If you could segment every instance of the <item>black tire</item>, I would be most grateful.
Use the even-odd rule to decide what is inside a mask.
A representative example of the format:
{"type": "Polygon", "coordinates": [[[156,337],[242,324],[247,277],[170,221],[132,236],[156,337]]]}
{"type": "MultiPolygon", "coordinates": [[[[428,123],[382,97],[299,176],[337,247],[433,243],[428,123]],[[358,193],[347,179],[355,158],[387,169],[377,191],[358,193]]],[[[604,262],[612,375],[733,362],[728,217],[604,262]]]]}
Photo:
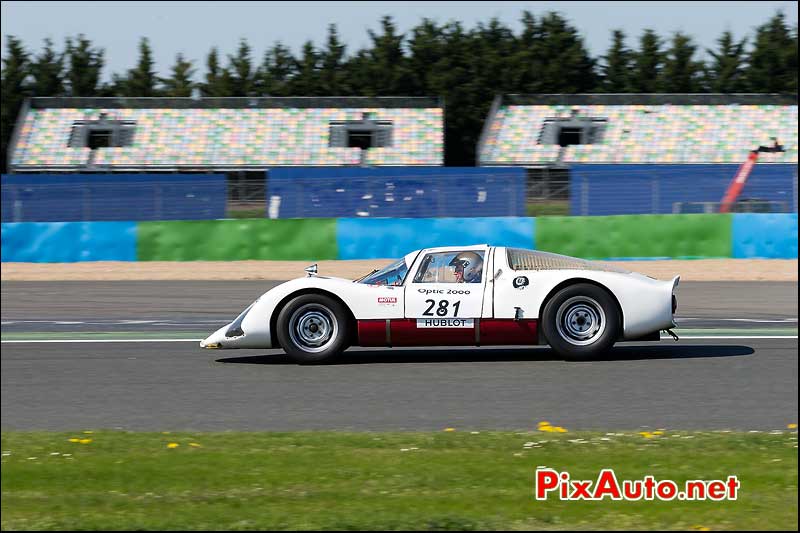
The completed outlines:
{"type": "Polygon", "coordinates": [[[331,362],[346,349],[350,333],[348,315],[344,306],[332,298],[319,294],[308,294],[296,297],[283,307],[277,319],[277,339],[284,350],[294,361],[303,364],[331,362]]]}
{"type": "Polygon", "coordinates": [[[606,289],[591,284],[581,283],[566,287],[555,294],[546,304],[543,310],[541,326],[546,339],[553,350],[567,360],[574,361],[582,361],[595,358],[611,348],[619,336],[621,328],[621,319],[616,302],[606,289]]]}

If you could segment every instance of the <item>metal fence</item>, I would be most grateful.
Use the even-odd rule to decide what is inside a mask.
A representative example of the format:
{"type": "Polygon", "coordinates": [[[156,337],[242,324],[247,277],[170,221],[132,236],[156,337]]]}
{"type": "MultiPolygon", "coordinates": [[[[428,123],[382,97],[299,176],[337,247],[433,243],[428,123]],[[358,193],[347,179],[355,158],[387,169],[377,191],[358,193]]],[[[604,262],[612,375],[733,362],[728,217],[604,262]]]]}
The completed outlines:
{"type": "Polygon", "coordinates": [[[267,183],[268,216],[272,218],[355,217],[407,218],[525,216],[525,171],[520,168],[493,169],[471,168],[442,168],[422,167],[417,169],[395,168],[364,169],[331,171],[326,169],[292,169],[284,171],[270,171],[267,183]]]}
{"type": "MultiPolygon", "coordinates": [[[[624,168],[529,169],[526,176],[504,176],[501,171],[490,174],[415,176],[369,176],[350,179],[339,177],[308,180],[272,180],[262,172],[218,177],[215,182],[197,176],[184,176],[150,180],[146,174],[137,174],[137,179],[123,185],[116,183],[70,181],[70,176],[60,176],[60,182],[16,183],[8,179],[19,175],[4,176],[2,186],[2,222],[43,221],[161,220],[264,217],[273,218],[346,217],[451,217],[710,213],[719,212],[722,199],[736,168],[721,169],[711,165],[674,173],[632,164],[624,168]]],[[[754,171],[731,212],[797,212],[798,200],[797,167],[788,168],[784,165],[754,171]]]]}
{"type": "Polygon", "coordinates": [[[225,175],[153,175],[143,174],[121,175],[28,175],[2,175],[2,222],[130,221],[214,219],[226,217],[226,198],[228,187],[225,175]]]}
{"type": "MultiPolygon", "coordinates": [[[[575,215],[661,214],[684,213],[709,213],[718,212],[723,198],[740,165],[699,165],[574,165],[570,170],[569,213],[575,215]]],[[[797,212],[798,189],[797,184],[797,165],[763,164],[754,167],[732,210],[743,212],[797,212]]]]}

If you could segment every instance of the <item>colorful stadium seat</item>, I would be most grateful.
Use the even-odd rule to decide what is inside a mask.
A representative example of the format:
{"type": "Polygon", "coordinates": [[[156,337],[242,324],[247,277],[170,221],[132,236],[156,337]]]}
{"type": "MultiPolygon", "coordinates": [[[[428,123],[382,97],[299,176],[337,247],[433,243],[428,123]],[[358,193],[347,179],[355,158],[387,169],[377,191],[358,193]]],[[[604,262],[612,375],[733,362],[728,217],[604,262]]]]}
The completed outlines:
{"type": "Polygon", "coordinates": [[[785,153],[763,154],[762,162],[798,163],[797,105],[669,105],[607,105],[603,104],[555,105],[500,105],[485,130],[485,141],[480,148],[479,159],[481,165],[510,164],[595,163],[741,163],[746,159],[748,151],[772,143],[771,138],[776,137],[784,145],[785,153]],[[541,136],[547,119],[565,119],[573,116],[581,118],[605,119],[605,128],[600,142],[561,147],[557,144],[541,144],[541,136]]]}
{"type": "Polygon", "coordinates": [[[362,164],[362,149],[330,146],[330,125],[337,121],[360,121],[367,112],[377,121],[390,121],[392,125],[392,146],[368,148],[363,163],[370,165],[443,165],[443,108],[433,106],[413,107],[414,98],[407,107],[257,107],[253,108],[231,107],[158,108],[134,107],[69,107],[67,99],[60,99],[59,106],[48,107],[46,101],[31,107],[21,124],[11,162],[13,170],[83,167],[89,163],[100,169],[115,169],[179,167],[252,167],[310,165],[329,166],[362,164]],[[73,127],[78,121],[96,119],[105,112],[111,120],[136,122],[131,146],[90,149],[67,147],[73,127]]]}

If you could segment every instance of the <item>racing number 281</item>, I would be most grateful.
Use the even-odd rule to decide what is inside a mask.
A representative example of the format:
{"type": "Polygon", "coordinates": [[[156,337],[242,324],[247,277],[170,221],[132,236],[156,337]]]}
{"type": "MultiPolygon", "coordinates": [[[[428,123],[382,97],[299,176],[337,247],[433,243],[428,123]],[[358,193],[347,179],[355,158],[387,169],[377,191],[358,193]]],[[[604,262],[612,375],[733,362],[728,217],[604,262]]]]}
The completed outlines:
{"type": "MultiPolygon", "coordinates": [[[[448,300],[440,300],[436,308],[435,313],[438,316],[445,316],[448,314],[448,310],[450,303],[448,300]]],[[[430,305],[423,314],[426,316],[435,316],[433,311],[437,301],[429,299],[424,302],[430,305]]],[[[452,303],[453,309],[453,317],[457,317],[460,304],[460,300],[452,303]]]]}

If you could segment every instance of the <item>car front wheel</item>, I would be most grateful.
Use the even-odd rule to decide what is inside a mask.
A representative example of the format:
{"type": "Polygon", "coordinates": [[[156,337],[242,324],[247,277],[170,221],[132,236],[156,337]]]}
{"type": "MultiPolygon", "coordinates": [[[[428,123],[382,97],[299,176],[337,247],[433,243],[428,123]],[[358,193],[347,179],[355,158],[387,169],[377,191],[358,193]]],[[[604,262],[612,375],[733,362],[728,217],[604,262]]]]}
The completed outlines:
{"type": "Polygon", "coordinates": [[[556,293],[545,305],[542,315],[542,328],[548,342],[554,351],[566,359],[576,361],[592,359],[609,350],[617,339],[621,328],[621,321],[616,303],[611,295],[604,289],[594,285],[582,283],[569,286],[556,293]]]}
{"type": "Polygon", "coordinates": [[[280,312],[277,323],[277,336],[281,346],[292,359],[299,363],[318,363],[329,362],[339,355],[347,348],[346,343],[349,335],[347,313],[341,304],[328,296],[316,294],[309,294],[295,297],[280,312]]]}

